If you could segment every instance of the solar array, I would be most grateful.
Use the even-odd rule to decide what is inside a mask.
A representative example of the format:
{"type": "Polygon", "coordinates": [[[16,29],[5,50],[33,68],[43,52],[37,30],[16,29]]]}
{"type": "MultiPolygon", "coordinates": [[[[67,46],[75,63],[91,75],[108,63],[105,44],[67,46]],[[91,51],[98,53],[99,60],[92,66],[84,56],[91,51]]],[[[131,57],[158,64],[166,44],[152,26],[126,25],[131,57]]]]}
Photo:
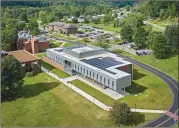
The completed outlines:
{"type": "Polygon", "coordinates": [[[99,58],[94,58],[86,60],[87,59],[80,60],[82,61],[93,66],[104,70],[110,73],[115,74],[115,73],[106,69],[107,68],[117,65],[122,64],[122,62],[117,61],[110,57],[105,57],[101,59],[99,58]]]}

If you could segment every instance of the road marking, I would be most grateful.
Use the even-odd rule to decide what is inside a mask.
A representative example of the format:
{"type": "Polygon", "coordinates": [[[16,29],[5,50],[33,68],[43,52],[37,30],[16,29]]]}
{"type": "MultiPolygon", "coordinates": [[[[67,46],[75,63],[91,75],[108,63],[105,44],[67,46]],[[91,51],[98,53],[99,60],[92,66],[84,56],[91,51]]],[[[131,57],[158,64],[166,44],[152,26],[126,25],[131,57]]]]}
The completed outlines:
{"type": "MultiPolygon", "coordinates": [[[[162,73],[155,71],[155,69],[152,69],[153,68],[147,67],[147,65],[144,64],[140,64],[140,62],[138,62],[130,58],[129,59],[127,58],[125,58],[129,60],[131,59],[134,62],[140,66],[149,70],[149,71],[152,71],[156,73],[155,75],[157,74],[160,75],[169,81],[169,82],[171,82],[173,86],[174,85],[174,86],[178,90],[178,88],[177,85],[172,81],[170,79],[163,75],[162,73]]],[[[163,124],[172,118],[171,117],[166,120],[160,124],[156,126],[157,127],[163,124]]],[[[173,99],[174,100],[173,90],[171,89],[170,85],[169,85],[170,90],[172,91],[173,99]]],[[[176,115],[178,111],[178,109],[175,112],[176,115]]],[[[172,107],[173,104],[173,101],[172,104],[170,108],[172,107]]],[[[163,116],[161,116],[158,118],[156,120],[163,116]]],[[[152,123],[153,121],[149,123],[152,123]]],[[[156,70],[158,70],[156,69],[156,70]]],[[[159,76],[161,78],[161,77],[159,76]]],[[[124,56],[125,57],[125,56],[124,56]]],[[[154,120],[155,121],[155,120],[154,120]]],[[[173,125],[172,126],[173,126],[173,125]]]]}
{"type": "Polygon", "coordinates": [[[164,114],[165,114],[177,120],[178,120],[178,116],[177,115],[172,113],[168,111],[165,111],[164,114]]]}

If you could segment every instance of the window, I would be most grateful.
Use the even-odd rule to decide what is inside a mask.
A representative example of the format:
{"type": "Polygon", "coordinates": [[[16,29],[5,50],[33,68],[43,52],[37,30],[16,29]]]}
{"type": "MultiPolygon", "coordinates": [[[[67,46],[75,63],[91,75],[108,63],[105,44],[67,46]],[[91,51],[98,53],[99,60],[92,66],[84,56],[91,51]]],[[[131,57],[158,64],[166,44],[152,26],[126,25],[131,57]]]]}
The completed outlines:
{"type": "Polygon", "coordinates": [[[78,72],[79,70],[79,65],[78,67],[78,72]]]}
{"type": "Polygon", "coordinates": [[[112,81],[112,86],[114,86],[114,81],[112,81]]]}
{"type": "Polygon", "coordinates": [[[102,76],[100,76],[100,82],[102,80],[102,76]]]}
{"type": "Polygon", "coordinates": [[[74,64],[75,66],[75,71],[76,69],[76,64],[74,64]]]}
{"type": "Polygon", "coordinates": [[[96,77],[97,77],[98,80],[98,73],[96,77]]]}
{"type": "Polygon", "coordinates": [[[105,84],[105,76],[104,78],[104,86],[105,84]]]}
{"type": "Polygon", "coordinates": [[[82,72],[82,66],[81,68],[81,74],[82,72]]]}
{"type": "Polygon", "coordinates": [[[85,68],[83,68],[83,74],[85,74],[85,68]]]}
{"type": "Polygon", "coordinates": [[[91,76],[91,70],[90,72],[90,78],[91,76]]]}
{"type": "Polygon", "coordinates": [[[110,83],[110,79],[108,79],[108,87],[110,83]]]}
{"type": "Polygon", "coordinates": [[[88,74],[88,69],[87,71],[87,76],[88,74]]]}
{"type": "Polygon", "coordinates": [[[93,79],[95,75],[95,74],[94,72],[93,75],[93,79]]]}

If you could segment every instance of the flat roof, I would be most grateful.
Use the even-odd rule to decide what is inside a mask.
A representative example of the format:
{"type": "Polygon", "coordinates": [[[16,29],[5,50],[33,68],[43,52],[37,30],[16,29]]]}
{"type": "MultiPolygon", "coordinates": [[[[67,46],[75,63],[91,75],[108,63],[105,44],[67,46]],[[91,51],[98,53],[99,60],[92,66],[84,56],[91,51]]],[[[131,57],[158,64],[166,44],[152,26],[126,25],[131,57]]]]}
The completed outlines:
{"type": "MultiPolygon", "coordinates": [[[[62,48],[51,48],[53,49],[48,49],[48,50],[53,52],[66,58],[70,60],[72,60],[78,63],[88,67],[92,69],[103,73],[116,79],[131,75],[131,74],[128,73],[120,70],[115,69],[117,68],[125,65],[133,64],[129,62],[124,60],[123,58],[119,57],[115,54],[108,52],[104,52],[101,54],[94,55],[82,58],[77,58],[67,53],[63,52],[62,48]],[[108,64],[110,65],[107,65],[105,64],[106,67],[103,66],[105,65],[101,65],[105,68],[101,68],[100,65],[96,64],[93,65],[93,64],[86,62],[87,61],[91,59],[92,60],[96,58],[108,58],[107,61],[110,59],[113,59],[113,62],[112,63],[115,61],[118,61],[118,65],[116,62],[116,64],[112,64],[110,62],[108,64]]],[[[100,64],[102,64],[101,61],[100,64]]]]}
{"type": "Polygon", "coordinates": [[[79,53],[95,50],[89,47],[82,47],[80,48],[75,48],[71,50],[74,52],[79,53]]]}
{"type": "Polygon", "coordinates": [[[38,60],[40,59],[36,57],[32,54],[24,50],[19,50],[15,51],[12,51],[8,52],[8,55],[12,55],[13,56],[19,61],[21,62],[19,63],[23,63],[33,61],[38,60]]]}

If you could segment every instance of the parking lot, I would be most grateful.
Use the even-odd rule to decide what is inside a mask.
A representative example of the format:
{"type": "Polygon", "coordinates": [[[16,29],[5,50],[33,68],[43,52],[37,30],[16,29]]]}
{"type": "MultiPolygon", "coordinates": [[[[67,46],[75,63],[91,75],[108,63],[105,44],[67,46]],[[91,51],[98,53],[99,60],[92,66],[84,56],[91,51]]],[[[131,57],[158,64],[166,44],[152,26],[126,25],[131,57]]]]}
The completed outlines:
{"type": "Polygon", "coordinates": [[[132,54],[134,55],[141,56],[147,55],[151,55],[153,51],[149,49],[140,49],[140,50],[136,48],[135,44],[133,43],[128,43],[126,42],[122,44],[112,45],[110,49],[110,50],[119,49],[132,54]]]}
{"type": "Polygon", "coordinates": [[[99,37],[103,37],[104,39],[108,39],[110,41],[118,40],[119,38],[119,36],[114,36],[114,34],[110,32],[107,32],[102,29],[97,27],[93,27],[86,25],[81,25],[83,26],[79,26],[78,30],[81,31],[77,34],[74,35],[78,38],[87,38],[91,41],[96,41],[99,37]]]}

